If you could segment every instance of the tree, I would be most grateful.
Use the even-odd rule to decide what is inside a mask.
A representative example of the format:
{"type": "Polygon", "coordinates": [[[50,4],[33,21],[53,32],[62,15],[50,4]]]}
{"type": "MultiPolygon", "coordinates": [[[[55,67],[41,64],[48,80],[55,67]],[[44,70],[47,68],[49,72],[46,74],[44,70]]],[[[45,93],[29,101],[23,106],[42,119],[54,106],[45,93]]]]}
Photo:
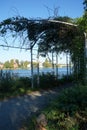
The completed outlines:
{"type": "Polygon", "coordinates": [[[22,60],[20,63],[20,68],[24,68],[24,62],[22,60]]]}
{"type": "Polygon", "coordinates": [[[11,59],[10,62],[10,68],[14,68],[14,59],[11,59]]]}
{"type": "Polygon", "coordinates": [[[29,64],[29,62],[28,61],[24,61],[24,65],[23,63],[25,69],[27,69],[29,64]]]}
{"type": "Polygon", "coordinates": [[[10,64],[9,61],[6,61],[4,64],[4,68],[10,68],[10,64]]]}
{"type": "Polygon", "coordinates": [[[69,51],[72,43],[72,39],[76,36],[74,35],[77,35],[77,28],[74,26],[70,26],[66,24],[62,24],[61,25],[61,21],[65,22],[69,22],[73,23],[74,22],[73,19],[72,19],[68,17],[58,17],[53,19],[55,20],[58,21],[56,20],[60,21],[60,23],[58,23],[54,21],[55,22],[50,24],[52,25],[49,24],[50,28],[49,26],[46,31],[45,30],[44,34],[40,39],[38,43],[39,47],[39,52],[43,55],[44,52],[44,56],[47,52],[55,52],[59,53],[63,51],[66,52],[64,51],[69,51]]]}
{"type": "Polygon", "coordinates": [[[83,3],[85,11],[87,11],[87,0],[84,0],[83,3]]]}
{"type": "Polygon", "coordinates": [[[17,64],[19,68],[19,60],[17,59],[15,61],[17,64]]]}
{"type": "Polygon", "coordinates": [[[49,62],[47,58],[46,59],[43,63],[43,67],[47,68],[52,67],[51,63],[49,62]]]}

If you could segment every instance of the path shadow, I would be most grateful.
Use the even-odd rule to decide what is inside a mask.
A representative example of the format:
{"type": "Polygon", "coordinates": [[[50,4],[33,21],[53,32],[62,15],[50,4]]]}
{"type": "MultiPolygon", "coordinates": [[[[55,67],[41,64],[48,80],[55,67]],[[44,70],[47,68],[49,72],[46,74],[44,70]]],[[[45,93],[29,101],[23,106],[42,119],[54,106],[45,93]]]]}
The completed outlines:
{"type": "Polygon", "coordinates": [[[58,91],[54,90],[48,90],[50,91],[38,92],[39,91],[35,92],[34,92],[28,95],[21,96],[14,98],[2,101],[0,101],[0,130],[19,130],[19,128],[22,124],[21,123],[26,120],[26,119],[32,115],[32,113],[40,111],[42,109],[48,105],[48,103],[58,95],[58,91]]]}

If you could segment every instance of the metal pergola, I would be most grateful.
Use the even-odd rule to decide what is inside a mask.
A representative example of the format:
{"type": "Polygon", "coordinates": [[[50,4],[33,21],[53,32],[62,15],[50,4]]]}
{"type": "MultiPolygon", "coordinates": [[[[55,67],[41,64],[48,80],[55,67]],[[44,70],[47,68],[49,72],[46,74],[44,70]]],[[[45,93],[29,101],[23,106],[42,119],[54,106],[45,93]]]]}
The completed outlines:
{"type": "MultiPolygon", "coordinates": [[[[44,27],[46,28],[48,23],[49,24],[50,24],[51,27],[51,23],[55,23],[56,28],[58,26],[63,26],[64,24],[65,28],[69,27],[69,26],[73,28],[77,28],[78,26],[78,25],[71,23],[61,21],[50,19],[45,19],[37,20],[39,19],[33,20],[28,20],[28,22],[26,22],[26,19],[22,19],[24,20],[19,20],[18,22],[22,22],[26,24],[27,25],[33,22],[40,24],[43,24],[44,22],[44,27]]],[[[34,81],[33,83],[34,79],[33,64],[33,50],[34,46],[36,43],[36,41],[34,41],[30,43],[30,47],[28,48],[22,48],[20,49],[30,50],[31,54],[31,78],[32,76],[31,80],[32,78],[31,84],[32,82],[32,89],[34,86],[34,81]]],[[[39,86],[39,52],[37,48],[37,59],[38,65],[37,66],[38,70],[37,68],[37,76],[38,74],[37,78],[38,77],[37,81],[39,86]]],[[[85,33],[84,32],[85,42],[85,57],[83,58],[87,58],[87,34],[85,33]]],[[[57,61],[58,58],[56,54],[56,63],[58,63],[58,59],[57,61]]],[[[56,66],[56,75],[58,75],[58,71],[56,66]]],[[[12,46],[5,45],[5,47],[9,47],[12,48],[12,46]]],[[[68,74],[68,62],[67,64],[67,76],[68,74]]],[[[16,22],[14,21],[12,22],[11,23],[11,24],[15,24],[16,22]]],[[[15,47],[13,48],[19,49],[19,47],[15,47]]],[[[0,46],[4,47],[4,45],[0,45],[0,46]]],[[[66,56],[66,60],[69,60],[67,58],[66,56]]],[[[39,40],[39,37],[38,38],[39,40]]]]}

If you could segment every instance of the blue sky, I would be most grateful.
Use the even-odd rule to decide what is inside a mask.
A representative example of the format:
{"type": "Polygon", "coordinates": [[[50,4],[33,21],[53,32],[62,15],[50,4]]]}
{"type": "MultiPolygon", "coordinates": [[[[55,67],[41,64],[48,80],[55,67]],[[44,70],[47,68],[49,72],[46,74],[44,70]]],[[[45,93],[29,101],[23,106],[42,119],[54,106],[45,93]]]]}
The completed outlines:
{"type": "MultiPolygon", "coordinates": [[[[53,9],[57,7],[58,9],[58,15],[61,16],[68,16],[74,18],[82,16],[84,11],[83,8],[82,0],[0,0],[0,21],[1,21],[7,18],[19,15],[22,16],[29,18],[38,18],[36,17],[45,18],[49,18],[47,17],[53,16],[53,9]]],[[[3,62],[10,59],[14,58],[22,60],[28,60],[30,59],[30,55],[28,51],[27,52],[25,51],[21,51],[20,53],[20,50],[9,49],[9,51],[5,50],[4,49],[0,47],[0,61],[3,62]]],[[[1,40],[0,42],[1,44],[1,40]]]]}
{"type": "Polygon", "coordinates": [[[77,17],[81,16],[83,13],[83,7],[82,0],[0,0],[0,10],[1,14],[0,17],[0,21],[8,17],[13,17],[11,16],[19,15],[24,16],[29,18],[30,17],[39,17],[44,18],[49,17],[49,14],[47,8],[48,6],[50,13],[50,15],[53,15],[53,11],[52,10],[56,7],[58,7],[58,15],[74,17],[74,18],[77,17]]]}

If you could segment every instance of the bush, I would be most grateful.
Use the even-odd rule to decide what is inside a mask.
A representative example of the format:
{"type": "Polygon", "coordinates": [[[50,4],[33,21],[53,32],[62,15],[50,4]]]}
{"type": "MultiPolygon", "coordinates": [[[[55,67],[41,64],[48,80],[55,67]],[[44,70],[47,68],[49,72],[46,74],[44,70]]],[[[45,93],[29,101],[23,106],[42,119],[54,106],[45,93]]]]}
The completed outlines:
{"type": "Polygon", "coordinates": [[[21,77],[17,79],[16,83],[17,87],[21,88],[19,87],[21,87],[25,89],[26,90],[30,88],[31,86],[31,79],[27,77],[21,77]]]}
{"type": "Polygon", "coordinates": [[[1,70],[0,73],[0,98],[8,97],[13,96],[24,94],[30,89],[31,85],[31,79],[26,77],[17,77],[14,75],[9,71],[5,71],[5,72],[1,70]]]}
{"type": "Polygon", "coordinates": [[[8,71],[5,72],[1,70],[0,73],[0,92],[3,93],[8,92],[12,92],[13,90],[13,86],[14,82],[13,75],[8,71]]]}
{"type": "Polygon", "coordinates": [[[68,76],[67,75],[63,75],[61,79],[59,79],[59,84],[62,85],[66,83],[71,83],[75,82],[73,74],[68,76]]]}
{"type": "Polygon", "coordinates": [[[37,80],[37,75],[34,75],[34,86],[37,87],[41,88],[42,89],[46,89],[56,87],[57,85],[58,80],[57,80],[55,75],[52,73],[47,73],[45,74],[43,73],[39,75],[39,79],[41,79],[39,81],[40,83],[38,87],[37,80]]]}
{"type": "MultiPolygon", "coordinates": [[[[87,86],[74,86],[76,87],[68,88],[66,89],[61,92],[58,96],[59,97],[55,99],[57,100],[52,101],[49,105],[50,106],[46,108],[40,113],[44,113],[48,121],[46,128],[48,130],[87,130],[87,86]]],[[[28,128],[27,129],[31,130],[35,129],[35,125],[36,125],[35,121],[35,117],[31,119],[31,125],[28,124],[28,128]]]]}
{"type": "Polygon", "coordinates": [[[31,79],[27,77],[20,77],[16,79],[15,88],[16,91],[17,89],[17,95],[20,94],[18,95],[22,94],[26,94],[27,93],[30,88],[31,90],[31,79]]]}
{"type": "Polygon", "coordinates": [[[47,130],[56,130],[54,129],[59,130],[87,130],[87,86],[78,86],[78,87],[66,89],[58,96],[58,100],[57,98],[54,102],[52,102],[48,108],[44,110],[44,112],[48,120],[48,123],[47,130]]]}

